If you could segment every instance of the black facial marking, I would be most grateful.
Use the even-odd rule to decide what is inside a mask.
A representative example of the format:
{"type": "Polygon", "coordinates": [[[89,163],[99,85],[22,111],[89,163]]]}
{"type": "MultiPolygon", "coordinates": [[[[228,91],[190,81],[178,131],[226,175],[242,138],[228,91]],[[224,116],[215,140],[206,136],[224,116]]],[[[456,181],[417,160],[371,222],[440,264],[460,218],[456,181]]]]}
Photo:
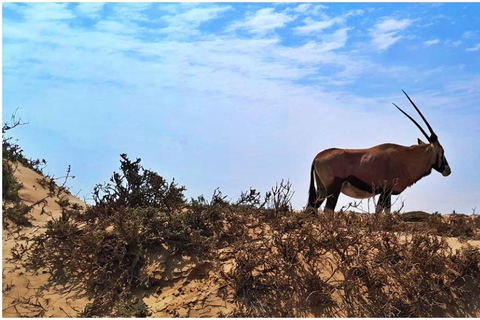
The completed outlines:
{"type": "Polygon", "coordinates": [[[443,152],[439,155],[437,155],[436,160],[436,161],[433,167],[436,171],[441,172],[443,172],[447,163],[446,159],[444,158],[444,154],[443,152]]]}

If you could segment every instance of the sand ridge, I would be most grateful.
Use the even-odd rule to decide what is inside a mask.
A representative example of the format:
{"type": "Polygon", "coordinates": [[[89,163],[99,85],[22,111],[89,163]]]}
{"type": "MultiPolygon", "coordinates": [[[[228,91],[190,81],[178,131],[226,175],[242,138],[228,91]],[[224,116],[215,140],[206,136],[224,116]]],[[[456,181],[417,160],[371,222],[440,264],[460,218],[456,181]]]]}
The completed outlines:
{"type": "MultiPolygon", "coordinates": [[[[148,255],[145,273],[150,274],[150,287],[134,289],[133,294],[145,302],[149,309],[149,317],[215,317],[232,315],[237,309],[238,305],[233,289],[224,278],[236,267],[236,253],[233,247],[227,246],[217,250],[215,260],[206,260],[197,256],[170,252],[165,246],[148,255]]],[[[50,275],[47,270],[28,271],[18,264],[10,260],[12,254],[11,249],[17,244],[25,243],[25,236],[31,236],[45,231],[45,222],[61,214],[59,205],[55,202],[56,198],[48,198],[44,210],[49,213],[43,213],[40,206],[35,207],[30,214],[32,226],[23,228],[18,232],[2,229],[2,246],[3,262],[2,277],[3,304],[2,317],[76,317],[90,301],[86,292],[77,284],[66,282],[60,284],[50,281],[50,275]]],[[[47,196],[47,190],[40,185],[38,181],[42,176],[30,169],[18,165],[15,175],[24,186],[19,193],[20,198],[27,204],[33,204],[47,196]]],[[[267,225],[262,225],[252,221],[248,228],[249,237],[260,246],[267,246],[273,235],[273,230],[267,225]]],[[[446,238],[451,249],[459,249],[466,244],[459,242],[457,238],[446,238]]],[[[332,309],[328,317],[345,317],[341,310],[332,309]]],[[[68,199],[72,202],[84,206],[84,202],[68,194],[68,199]]],[[[304,317],[326,316],[325,313],[302,313],[304,317]]],[[[325,267],[325,276],[332,272],[335,266],[325,267]]],[[[480,247],[480,241],[470,241],[469,244],[480,247]]]]}
{"type": "MultiPolygon", "coordinates": [[[[39,270],[35,273],[28,271],[17,263],[10,260],[12,248],[17,244],[25,243],[24,235],[31,236],[45,231],[44,225],[48,220],[61,215],[60,206],[55,202],[56,198],[47,198],[43,215],[41,206],[35,206],[29,215],[29,220],[33,226],[23,228],[18,232],[14,233],[9,230],[2,230],[2,243],[3,265],[2,274],[3,306],[2,313],[3,317],[74,317],[85,308],[90,301],[86,293],[79,287],[71,283],[59,284],[52,284],[49,273],[45,270],[39,270]]],[[[166,250],[161,250],[148,259],[164,259],[165,263],[149,264],[150,270],[157,282],[152,284],[152,290],[138,290],[134,293],[147,304],[153,317],[215,317],[231,313],[234,307],[233,298],[227,298],[226,287],[217,273],[213,272],[214,268],[213,262],[199,262],[194,257],[175,254],[170,256],[166,250]],[[159,267],[166,264],[166,268],[159,267]]],[[[30,205],[47,197],[48,191],[39,184],[38,180],[43,178],[40,174],[19,164],[15,173],[16,178],[23,183],[23,187],[19,192],[19,196],[25,204],[30,205]]],[[[85,206],[83,202],[71,195],[67,195],[70,202],[85,206]]]]}

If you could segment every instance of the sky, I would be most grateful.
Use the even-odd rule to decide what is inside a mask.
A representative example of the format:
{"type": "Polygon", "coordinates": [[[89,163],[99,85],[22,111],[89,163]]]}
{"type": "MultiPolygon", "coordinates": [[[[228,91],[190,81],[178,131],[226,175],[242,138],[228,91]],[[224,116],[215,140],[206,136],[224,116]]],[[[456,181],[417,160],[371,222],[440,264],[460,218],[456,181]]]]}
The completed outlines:
{"type": "MultiPolygon", "coordinates": [[[[311,163],[317,153],[328,148],[366,148],[387,142],[410,146],[423,136],[416,127],[391,104],[396,103],[415,118],[420,119],[401,91],[405,90],[420,108],[439,137],[452,171],[448,178],[434,171],[401,194],[394,205],[394,210],[404,203],[403,211],[415,210],[471,213],[480,209],[480,3],[93,3],[3,3],[2,117],[5,122],[18,106],[18,116],[29,123],[11,131],[29,157],[47,160],[46,172],[62,177],[70,164],[76,178],[68,183],[73,193],[88,200],[95,185],[107,181],[119,167],[120,153],[127,153],[131,159],[141,158],[144,166],[187,188],[186,197],[210,196],[217,187],[233,201],[251,187],[264,193],[282,179],[289,180],[295,193],[292,200],[293,207],[300,210],[307,202],[311,163]]],[[[337,210],[354,200],[341,194],[337,210]]],[[[368,210],[366,200],[361,207],[368,210]]]]}

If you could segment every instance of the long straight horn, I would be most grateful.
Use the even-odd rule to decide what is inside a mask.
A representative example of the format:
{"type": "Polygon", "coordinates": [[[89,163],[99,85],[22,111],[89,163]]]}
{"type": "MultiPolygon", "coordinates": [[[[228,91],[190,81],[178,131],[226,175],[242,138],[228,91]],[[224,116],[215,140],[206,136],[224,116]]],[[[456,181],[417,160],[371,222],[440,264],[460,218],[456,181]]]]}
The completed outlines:
{"type": "Polygon", "coordinates": [[[427,126],[431,134],[431,137],[429,138],[427,137],[429,141],[432,140],[437,140],[437,137],[430,125],[421,112],[414,103],[408,95],[403,89],[402,91],[406,96],[410,102],[414,107],[421,117],[427,126]]]}
{"type": "Polygon", "coordinates": [[[418,123],[410,116],[394,103],[391,103],[398,109],[414,123],[424,135],[427,139],[429,142],[430,140],[430,138],[418,123]]]}

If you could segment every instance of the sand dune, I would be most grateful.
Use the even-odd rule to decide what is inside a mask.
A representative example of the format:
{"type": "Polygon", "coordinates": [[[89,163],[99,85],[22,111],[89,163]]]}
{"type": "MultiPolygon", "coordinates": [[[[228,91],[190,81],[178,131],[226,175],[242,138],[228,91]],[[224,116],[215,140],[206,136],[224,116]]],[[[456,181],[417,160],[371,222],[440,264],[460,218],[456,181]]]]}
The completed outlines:
{"type": "MultiPolygon", "coordinates": [[[[146,303],[152,317],[215,317],[232,314],[236,307],[233,291],[227,285],[219,270],[227,273],[235,266],[235,252],[233,248],[226,247],[218,251],[218,259],[207,261],[179,254],[172,254],[164,248],[158,248],[158,252],[150,256],[147,271],[153,281],[150,288],[134,291],[135,295],[146,303]]],[[[45,209],[48,213],[43,213],[38,205],[30,214],[31,227],[26,227],[17,232],[3,229],[3,260],[2,281],[3,297],[3,317],[74,317],[83,310],[89,301],[87,294],[80,287],[68,282],[61,284],[52,284],[48,270],[38,270],[34,273],[26,270],[17,263],[10,261],[11,249],[17,244],[25,243],[25,236],[44,232],[44,225],[47,220],[60,215],[60,208],[53,198],[48,198],[45,209]]],[[[15,175],[24,186],[19,195],[26,204],[33,204],[47,196],[47,192],[37,181],[42,178],[38,173],[19,165],[15,175]]],[[[258,233],[258,239],[267,236],[268,228],[252,227],[251,232],[258,233]]],[[[460,242],[455,238],[447,238],[448,244],[455,250],[466,244],[460,242]]],[[[344,316],[341,311],[332,309],[330,317],[344,316]]],[[[85,206],[81,200],[69,195],[69,201],[85,206]]],[[[472,245],[480,247],[480,241],[468,241],[472,245]]],[[[312,313],[303,316],[319,316],[312,313]]]]}
{"type": "MultiPolygon", "coordinates": [[[[17,244],[25,243],[23,235],[33,235],[44,231],[45,222],[53,217],[60,215],[60,206],[54,201],[57,199],[48,198],[44,209],[45,213],[42,214],[41,206],[35,206],[29,215],[29,220],[33,226],[20,230],[17,234],[7,230],[2,230],[2,246],[3,262],[2,276],[3,306],[2,313],[3,317],[18,317],[22,316],[33,317],[43,316],[48,317],[62,317],[75,316],[78,310],[82,310],[87,302],[83,292],[73,288],[67,283],[63,286],[52,287],[49,283],[49,274],[44,270],[40,270],[35,274],[26,270],[17,263],[10,261],[11,249],[17,244]]],[[[23,202],[30,205],[46,197],[48,192],[37,181],[43,177],[34,171],[19,164],[15,175],[18,180],[23,183],[23,188],[19,191],[19,195],[23,202]]],[[[80,200],[70,195],[68,197],[71,202],[83,205],[85,204],[80,200]]]]}
{"type": "MultiPolygon", "coordinates": [[[[8,230],[3,230],[2,240],[3,266],[3,280],[2,284],[3,294],[3,317],[75,317],[77,313],[83,310],[89,301],[84,291],[70,283],[52,286],[49,280],[50,274],[45,270],[38,270],[37,274],[26,270],[17,263],[10,261],[11,251],[15,244],[24,243],[22,236],[36,234],[44,231],[45,222],[53,217],[57,217],[61,214],[59,205],[55,202],[56,198],[48,198],[45,209],[48,213],[41,214],[41,207],[37,206],[31,211],[29,219],[32,223],[31,227],[24,228],[19,233],[13,233],[8,230]]],[[[233,304],[231,299],[224,300],[218,297],[218,293],[223,290],[219,280],[219,275],[212,271],[214,265],[207,263],[196,264],[195,258],[178,255],[169,256],[166,252],[158,252],[157,259],[166,259],[168,269],[155,269],[155,263],[151,267],[151,271],[162,285],[162,290],[155,291],[137,292],[137,295],[145,301],[152,313],[152,317],[214,317],[232,312],[233,304]]],[[[46,197],[48,192],[37,181],[43,177],[30,169],[19,164],[15,176],[24,186],[19,193],[20,198],[27,204],[32,204],[46,197]]],[[[86,205],[80,200],[70,195],[68,197],[71,202],[86,205]]]]}

